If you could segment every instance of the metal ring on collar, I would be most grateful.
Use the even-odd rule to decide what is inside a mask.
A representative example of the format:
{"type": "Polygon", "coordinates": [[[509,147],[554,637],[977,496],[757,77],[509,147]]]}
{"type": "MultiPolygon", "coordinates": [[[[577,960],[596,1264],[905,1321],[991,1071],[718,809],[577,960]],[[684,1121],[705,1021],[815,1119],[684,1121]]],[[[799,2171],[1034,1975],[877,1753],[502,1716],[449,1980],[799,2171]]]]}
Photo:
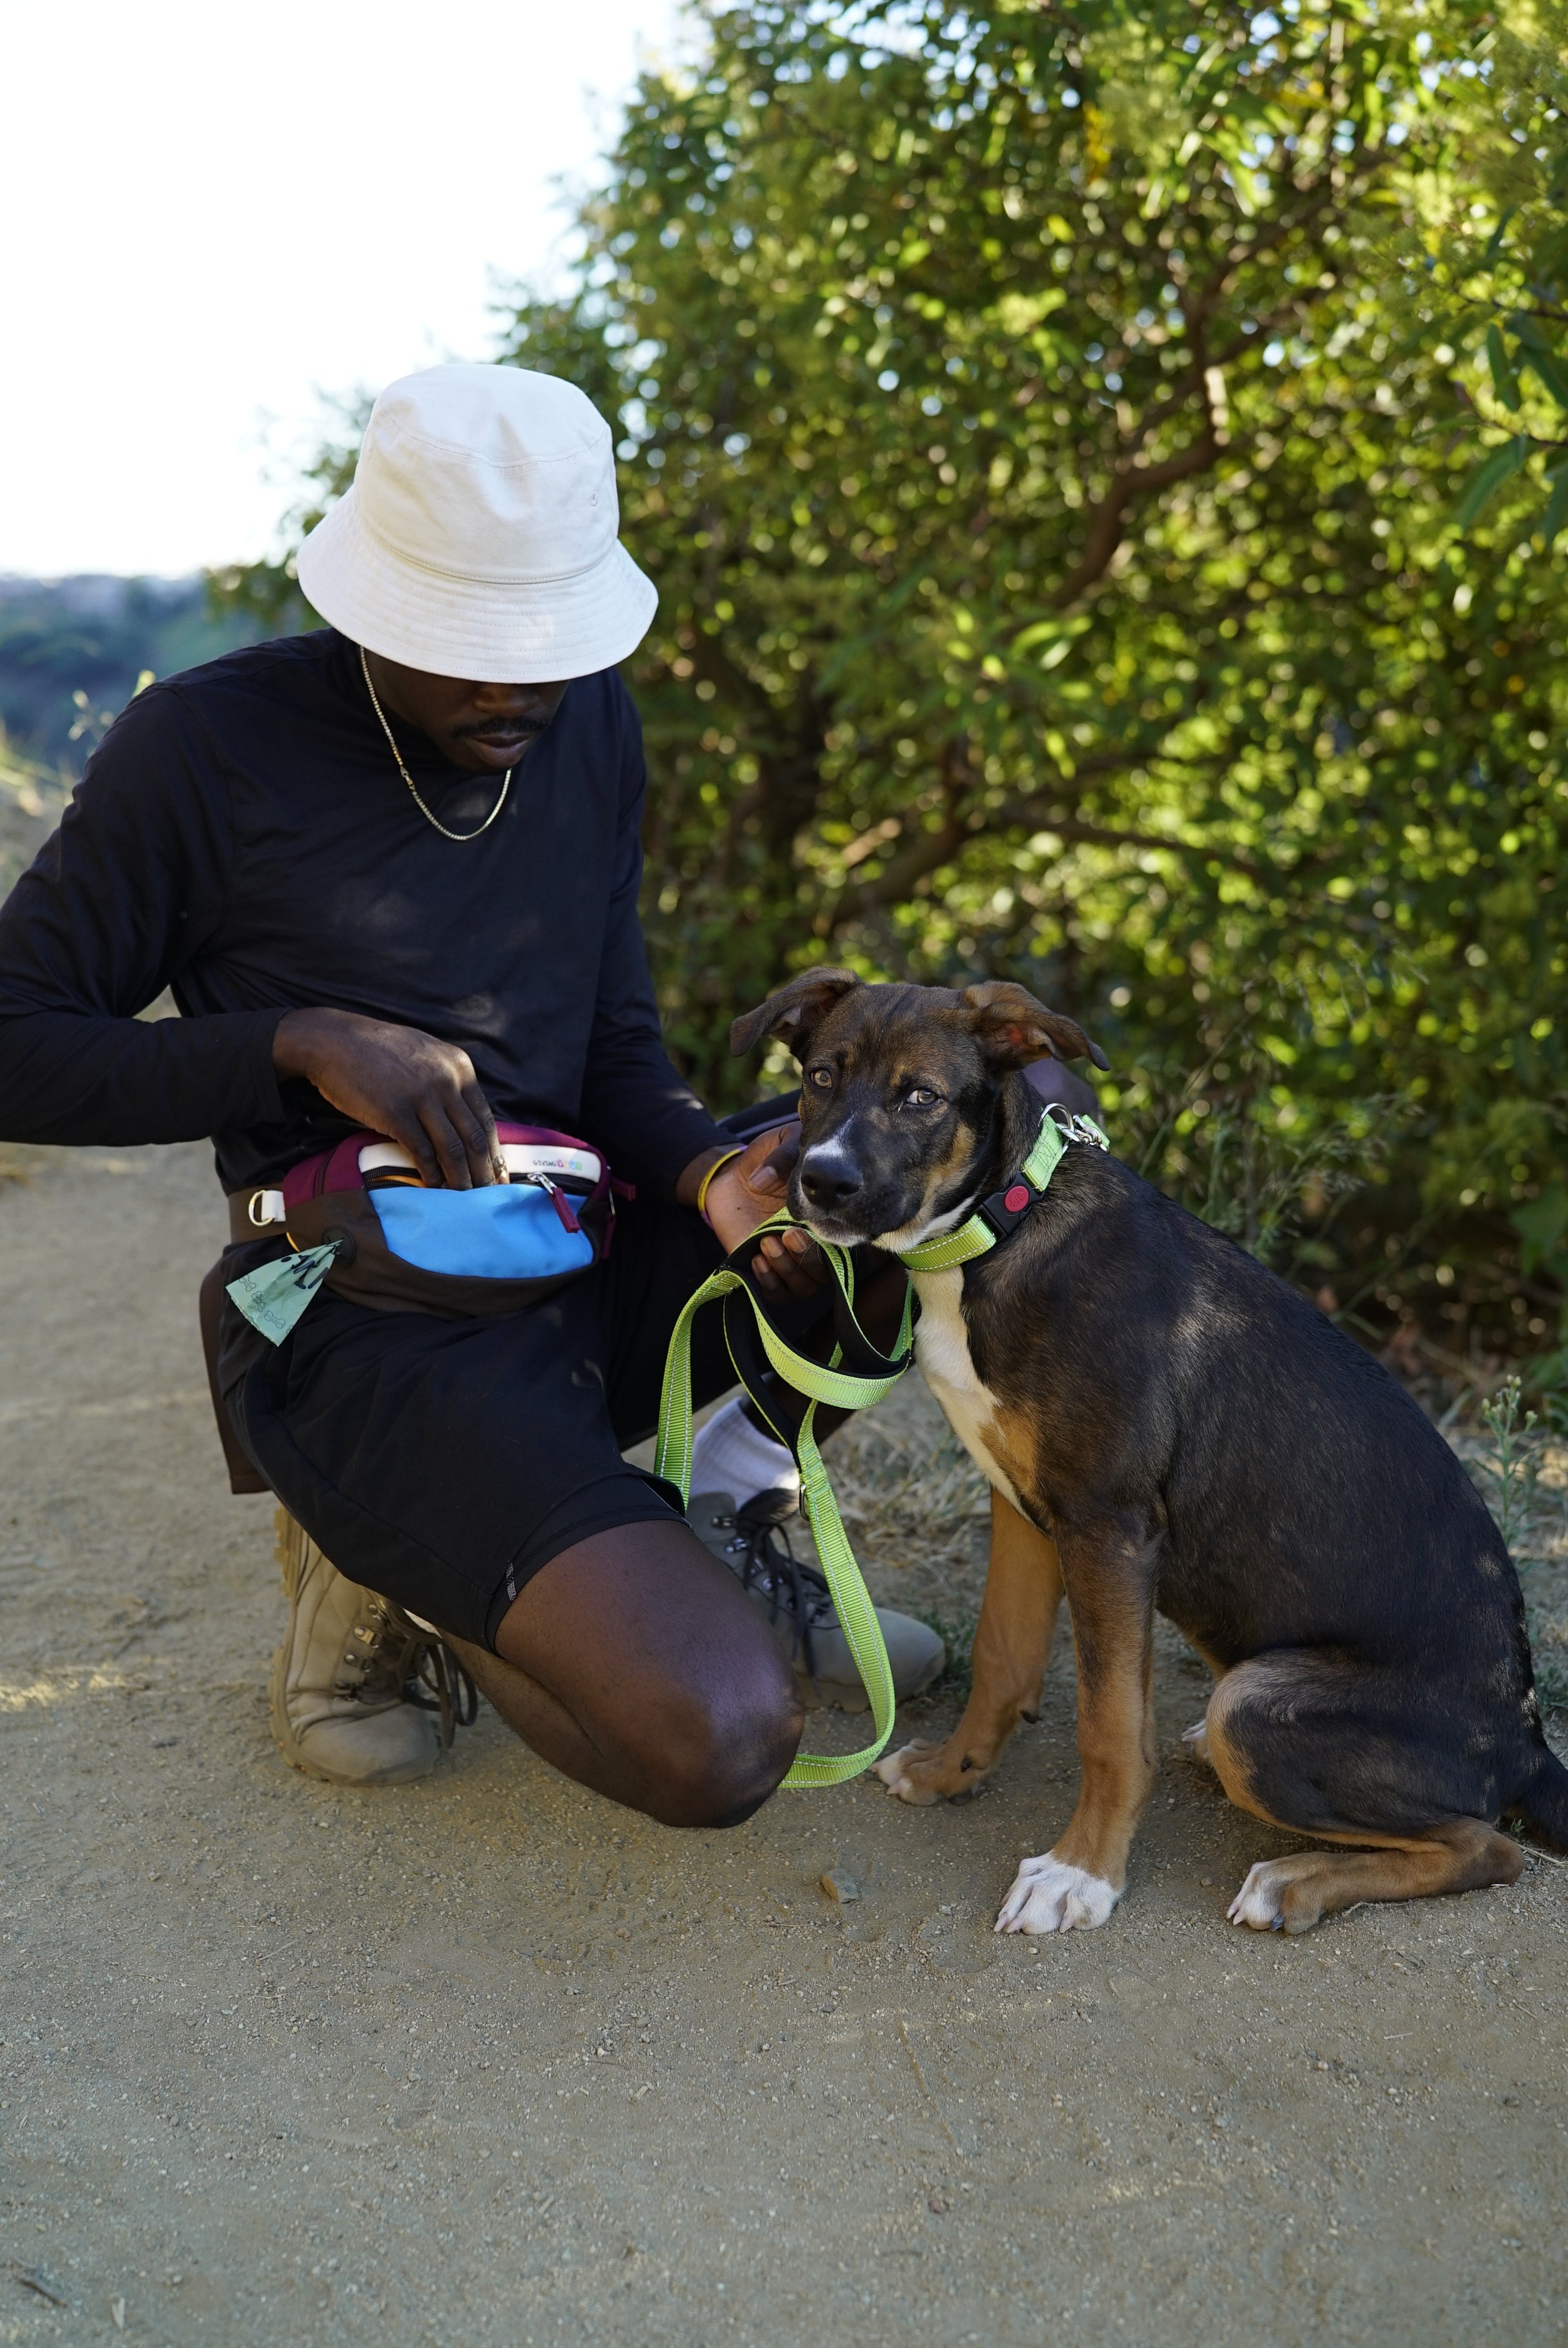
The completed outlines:
{"type": "Polygon", "coordinates": [[[1045,1105],[1044,1115],[1054,1123],[1065,1140],[1109,1150],[1111,1145],[1108,1137],[1092,1119],[1068,1109],[1063,1103],[1051,1102],[1045,1105]]]}

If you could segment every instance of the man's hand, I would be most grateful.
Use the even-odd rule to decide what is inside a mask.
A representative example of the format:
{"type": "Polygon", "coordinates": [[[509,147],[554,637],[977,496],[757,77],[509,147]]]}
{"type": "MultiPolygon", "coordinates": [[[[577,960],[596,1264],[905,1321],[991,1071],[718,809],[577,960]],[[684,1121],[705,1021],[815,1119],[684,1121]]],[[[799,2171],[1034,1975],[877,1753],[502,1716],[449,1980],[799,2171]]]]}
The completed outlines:
{"type": "MultiPolygon", "coordinates": [[[[799,1152],[800,1128],[796,1120],[760,1134],[741,1155],[724,1165],[710,1185],[705,1202],[709,1220],[723,1249],[731,1252],[756,1228],[784,1209],[789,1178],[799,1152]]],[[[819,1251],[803,1229],[771,1235],[761,1243],[752,1267],[764,1294],[810,1295],[827,1276],[819,1251]]],[[[676,1195],[693,1203],[698,1185],[713,1156],[710,1151],[686,1169],[676,1195]]]]}
{"type": "Polygon", "coordinates": [[[412,1154],[426,1186],[465,1189],[507,1180],[493,1116],[467,1053],[414,1028],[395,1025],[337,1009],[291,1010],[280,1022],[273,1039],[272,1062],[280,1077],[302,1077],[333,1106],[364,1128],[398,1141],[412,1154]]]}

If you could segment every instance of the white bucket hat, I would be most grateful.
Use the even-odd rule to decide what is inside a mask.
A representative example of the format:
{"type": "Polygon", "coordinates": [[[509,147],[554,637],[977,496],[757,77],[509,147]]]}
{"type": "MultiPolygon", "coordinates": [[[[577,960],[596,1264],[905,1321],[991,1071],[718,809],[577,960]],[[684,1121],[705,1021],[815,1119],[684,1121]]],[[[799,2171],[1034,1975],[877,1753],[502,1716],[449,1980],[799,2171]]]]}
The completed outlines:
{"type": "Polygon", "coordinates": [[[480,682],[534,683],[586,675],[626,658],[645,634],[657,606],[657,591],[621,547],[610,429],[589,399],[563,379],[505,366],[452,365],[424,370],[392,384],[374,402],[352,487],[303,542],[297,562],[300,583],[316,612],[356,644],[401,664],[436,675],[480,682]]]}

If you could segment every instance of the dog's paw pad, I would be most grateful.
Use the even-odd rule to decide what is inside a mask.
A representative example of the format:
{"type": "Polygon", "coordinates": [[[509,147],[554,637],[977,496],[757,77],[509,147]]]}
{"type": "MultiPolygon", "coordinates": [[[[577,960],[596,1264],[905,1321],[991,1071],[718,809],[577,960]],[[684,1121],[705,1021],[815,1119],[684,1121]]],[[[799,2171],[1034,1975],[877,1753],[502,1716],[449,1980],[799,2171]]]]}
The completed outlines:
{"type": "Polygon", "coordinates": [[[1108,1881],[1047,1854],[1024,1860],[998,1915],[995,1931],[1037,1934],[1097,1927],[1106,1922],[1121,1894],[1108,1881]]]}
{"type": "Polygon", "coordinates": [[[1285,1884],[1273,1862],[1257,1862],[1252,1867],[1227,1911],[1229,1921],[1260,1931],[1277,1931],[1284,1928],[1283,1896],[1285,1884]]]}

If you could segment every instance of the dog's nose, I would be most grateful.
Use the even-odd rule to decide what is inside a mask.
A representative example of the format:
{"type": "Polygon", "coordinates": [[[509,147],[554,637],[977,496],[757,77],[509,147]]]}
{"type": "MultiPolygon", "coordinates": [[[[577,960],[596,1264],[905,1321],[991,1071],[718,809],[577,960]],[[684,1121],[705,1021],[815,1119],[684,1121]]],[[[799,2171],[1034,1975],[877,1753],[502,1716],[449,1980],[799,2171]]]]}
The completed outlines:
{"type": "Polygon", "coordinates": [[[803,1194],[813,1207],[825,1210],[841,1206],[858,1192],[862,1185],[860,1172],[844,1159],[833,1158],[812,1163],[809,1159],[803,1161],[800,1179],[803,1194]]]}

